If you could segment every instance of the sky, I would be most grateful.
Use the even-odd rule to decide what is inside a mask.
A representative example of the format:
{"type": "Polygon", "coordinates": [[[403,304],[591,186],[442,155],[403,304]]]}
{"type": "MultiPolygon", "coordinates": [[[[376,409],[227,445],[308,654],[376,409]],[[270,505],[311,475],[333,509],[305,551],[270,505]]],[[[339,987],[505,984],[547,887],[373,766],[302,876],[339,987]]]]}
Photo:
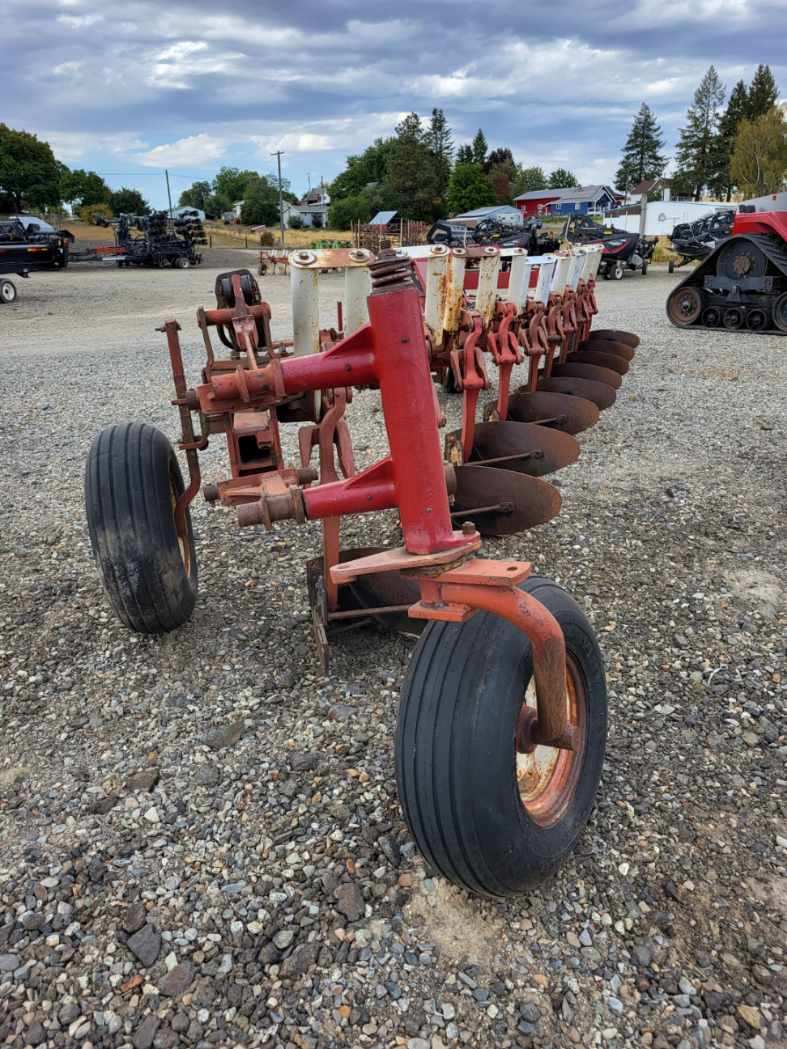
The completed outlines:
{"type": "Polygon", "coordinates": [[[707,67],[714,63],[728,91],[739,78],[749,81],[758,63],[770,63],[783,96],[787,96],[787,0],[649,0],[537,3],[451,0],[349,3],[345,0],[275,3],[264,0],[123,0],[5,0],[0,52],[0,120],[48,140],[61,161],[100,172],[113,189],[125,184],[140,189],[154,206],[166,206],[165,168],[169,169],[174,201],[194,179],[211,178],[223,165],[275,172],[274,150],[283,150],[282,170],[297,194],[341,172],[346,155],[359,152],[376,137],[389,135],[402,115],[413,110],[427,118],[434,106],[443,108],[459,145],[482,127],[492,148],[508,146],[520,164],[570,168],[583,184],[612,182],[633,116],[643,100],[651,106],[663,128],[670,156],[694,92],[707,67]]]}

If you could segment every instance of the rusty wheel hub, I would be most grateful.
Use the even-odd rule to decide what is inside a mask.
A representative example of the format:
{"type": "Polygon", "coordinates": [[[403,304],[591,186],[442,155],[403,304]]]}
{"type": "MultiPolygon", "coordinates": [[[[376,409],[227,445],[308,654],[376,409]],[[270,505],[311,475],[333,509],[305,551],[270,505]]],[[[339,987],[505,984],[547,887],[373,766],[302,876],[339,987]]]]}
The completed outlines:
{"type": "Polygon", "coordinates": [[[537,718],[535,680],[530,678],[518,719],[516,739],[516,766],[517,786],[521,802],[529,817],[542,827],[550,827],[562,818],[574,794],[583,760],[586,710],[586,694],[572,657],[567,653],[566,696],[569,722],[575,729],[576,750],[572,751],[532,744],[532,734],[537,718]]]}

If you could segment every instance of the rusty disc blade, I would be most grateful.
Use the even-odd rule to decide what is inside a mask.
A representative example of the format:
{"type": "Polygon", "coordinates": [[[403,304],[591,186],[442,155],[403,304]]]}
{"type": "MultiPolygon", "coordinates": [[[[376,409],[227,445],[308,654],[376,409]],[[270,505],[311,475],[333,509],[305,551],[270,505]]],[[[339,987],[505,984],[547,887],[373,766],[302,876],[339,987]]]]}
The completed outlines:
{"type": "Polygon", "coordinates": [[[480,465],[491,459],[490,466],[538,477],[554,472],[576,461],[579,455],[580,447],[574,438],[558,430],[551,430],[547,427],[513,421],[483,423],[476,426],[473,453],[471,465],[478,461],[480,465]],[[511,459],[507,457],[524,455],[528,457],[511,459]]]}
{"type": "Polygon", "coordinates": [[[544,378],[539,381],[539,388],[545,391],[569,394],[590,400],[602,411],[614,404],[616,397],[615,390],[605,383],[583,378],[569,377],[544,378]]]}
{"type": "Polygon", "coordinates": [[[620,375],[625,375],[628,371],[630,366],[628,360],[621,356],[613,353],[604,352],[600,350],[584,349],[579,352],[578,356],[569,359],[569,361],[575,360],[578,363],[585,363],[600,366],[615,371],[620,375]]]}
{"type": "Polygon", "coordinates": [[[532,392],[523,388],[515,393],[509,400],[508,417],[511,421],[526,423],[543,423],[544,428],[548,427],[569,434],[576,434],[588,429],[597,423],[599,418],[599,410],[594,403],[584,398],[557,393],[532,392]]]}
{"type": "Polygon", "coordinates": [[[456,490],[452,513],[462,514],[461,521],[471,520],[482,536],[499,536],[510,535],[549,521],[559,513],[561,502],[560,494],[552,485],[537,478],[498,468],[466,464],[455,468],[456,478],[456,490]]]}
{"type": "Polygon", "coordinates": [[[591,329],[590,337],[609,340],[623,343],[633,349],[637,348],[641,341],[639,336],[633,333],[621,330],[609,329],[591,329]]]}
{"type": "Polygon", "coordinates": [[[553,366],[551,374],[556,377],[573,377],[583,379],[588,379],[605,383],[614,389],[620,388],[622,379],[619,373],[610,369],[581,361],[569,359],[565,364],[557,364],[553,366]]]}
{"type": "Polygon", "coordinates": [[[634,359],[635,353],[634,349],[623,343],[604,339],[594,339],[592,335],[590,339],[581,345],[581,352],[590,351],[599,351],[608,354],[613,354],[628,362],[634,359]]]}

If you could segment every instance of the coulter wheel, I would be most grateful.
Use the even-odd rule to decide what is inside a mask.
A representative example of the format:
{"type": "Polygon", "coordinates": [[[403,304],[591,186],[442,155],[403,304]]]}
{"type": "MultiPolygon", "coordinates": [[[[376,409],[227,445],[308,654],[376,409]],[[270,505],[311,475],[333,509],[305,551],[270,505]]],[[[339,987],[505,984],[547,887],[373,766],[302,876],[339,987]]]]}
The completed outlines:
{"type": "Polygon", "coordinates": [[[691,286],[686,286],[677,290],[670,295],[667,306],[668,315],[673,324],[680,327],[688,327],[696,322],[700,316],[702,309],[702,301],[700,293],[697,289],[691,286]]]}
{"type": "Polygon", "coordinates": [[[128,423],[105,428],[95,439],[88,456],[85,479],[85,502],[92,549],[107,593],[117,615],[130,629],[142,633],[165,633],[188,621],[195,605],[197,589],[197,562],[189,510],[178,521],[175,506],[184,489],[179,465],[169,441],[160,431],[146,424],[128,423]]]}
{"type": "Polygon", "coordinates": [[[601,773],[606,739],[607,695],[602,658],[591,625],[571,597],[551,580],[533,576],[522,585],[551,611],[563,628],[567,652],[566,703],[577,741],[575,751],[539,746],[532,750],[525,743],[528,724],[534,716],[535,693],[530,641],[509,623],[488,613],[479,613],[463,624],[432,622],[427,626],[414,651],[402,693],[396,737],[397,783],[404,816],[424,857],[446,878],[470,891],[493,897],[515,896],[551,872],[575,844],[590,816],[601,773]]]}

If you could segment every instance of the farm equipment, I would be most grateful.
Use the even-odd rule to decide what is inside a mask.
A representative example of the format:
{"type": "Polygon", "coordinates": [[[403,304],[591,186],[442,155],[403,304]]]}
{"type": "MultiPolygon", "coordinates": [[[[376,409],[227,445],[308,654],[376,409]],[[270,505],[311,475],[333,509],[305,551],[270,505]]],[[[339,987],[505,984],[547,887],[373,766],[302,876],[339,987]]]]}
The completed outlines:
{"type": "Polygon", "coordinates": [[[753,332],[787,334],[787,212],[757,212],[744,206],[734,217],[731,236],[720,241],[712,252],[680,283],[667,299],[667,316],[677,327],[742,330],[753,332]]]}
{"type": "Polygon", "coordinates": [[[155,212],[138,223],[139,232],[134,231],[126,216],[121,216],[116,229],[117,246],[122,257],[117,259],[117,266],[142,266],[187,268],[202,262],[202,256],[194,247],[206,243],[204,228],[198,218],[188,217],[172,221],[165,212],[155,212]]]}
{"type": "Polygon", "coordinates": [[[9,304],[17,300],[17,290],[13,281],[6,275],[11,274],[26,279],[32,271],[62,269],[68,265],[69,257],[70,235],[65,231],[42,231],[36,224],[25,226],[18,218],[0,219],[0,304],[9,304]]]}
{"type": "Polygon", "coordinates": [[[678,224],[674,227],[670,238],[673,251],[678,258],[669,258],[668,267],[670,273],[688,262],[706,258],[716,247],[719,242],[731,234],[735,213],[733,207],[718,210],[694,222],[678,224]]]}
{"type": "Polygon", "coordinates": [[[645,237],[609,226],[601,226],[591,220],[584,219],[580,216],[575,215],[566,220],[563,235],[565,240],[572,244],[596,244],[601,246],[603,254],[599,272],[605,279],[622,280],[626,271],[638,271],[645,275],[654,253],[657,241],[656,237],[645,237]]]}
{"type": "Polygon", "coordinates": [[[530,254],[538,255],[559,250],[560,241],[541,232],[543,225],[542,221],[531,217],[521,226],[488,218],[480,221],[472,227],[463,223],[444,219],[436,221],[429,230],[426,237],[428,244],[441,244],[451,247],[464,247],[470,245],[489,245],[503,247],[519,247],[527,249],[530,254]]]}
{"type": "Polygon", "coordinates": [[[612,402],[639,340],[626,332],[591,331],[597,249],[532,259],[520,248],[451,249],[436,244],[373,256],[362,250],[296,251],[290,255],[293,340],[271,339],[271,312],[249,270],[221,274],[216,281],[216,307],[196,312],[207,356],[198,385],[187,384],[177,321],[164,324],[188,473],[186,485],[167,438],[146,423],[111,426],[98,434],[87,460],[85,494],[92,547],[113,607],[126,626],[146,634],[169,631],[187,622],[196,604],[197,562],[189,506],[202,485],[200,455],[214,436],[227,440],[231,476],[202,488],[208,502],[235,509],[239,527],[322,521],[322,556],[306,566],[317,648],[326,656],[328,630],[401,617],[426,625],[413,654],[403,688],[396,740],[396,771],[402,810],[419,847],[436,870],[468,890],[495,897],[518,894],[554,868],[572,847],[589,816],[600,775],[606,736],[606,690],[602,658],[591,626],[570,595],[523,562],[479,558],[481,536],[507,535],[549,520],[559,511],[560,493],[541,477],[578,458],[575,436],[612,402]],[[355,390],[379,390],[389,453],[366,469],[356,469],[346,410],[355,390]],[[403,545],[393,549],[341,550],[341,516],[398,509],[403,545]],[[464,396],[463,426],[440,446],[441,413],[432,377],[451,367],[464,396]],[[334,268],[344,272],[344,293],[335,330],[319,327],[319,275],[334,268]],[[476,420],[479,395],[487,386],[485,356],[498,368],[498,392],[482,423],[476,420]],[[299,462],[285,463],[280,429],[298,425],[299,462]],[[509,396],[513,366],[527,361],[527,383],[509,396]],[[228,352],[217,356],[213,333],[228,352]]]}

